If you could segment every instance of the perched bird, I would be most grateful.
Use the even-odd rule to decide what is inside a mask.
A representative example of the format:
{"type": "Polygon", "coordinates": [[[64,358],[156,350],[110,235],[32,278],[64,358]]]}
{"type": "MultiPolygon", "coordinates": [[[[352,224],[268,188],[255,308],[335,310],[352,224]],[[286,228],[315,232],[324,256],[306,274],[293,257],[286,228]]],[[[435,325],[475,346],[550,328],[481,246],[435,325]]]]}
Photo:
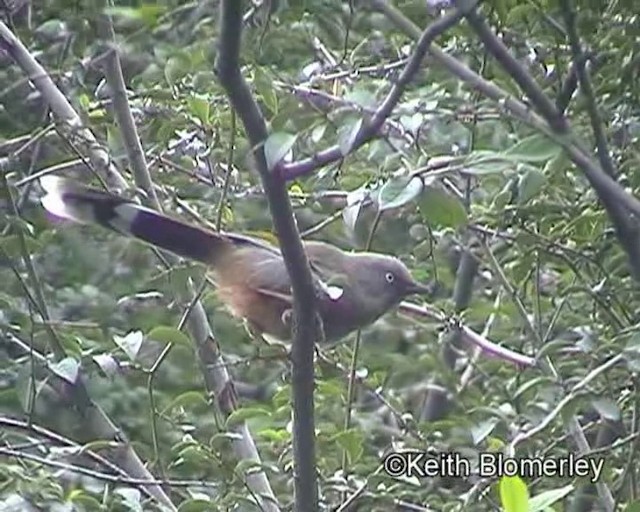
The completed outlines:
{"type": "MultiPolygon", "coordinates": [[[[211,269],[217,284],[219,297],[235,315],[246,320],[253,331],[282,340],[291,339],[292,293],[290,279],[279,248],[258,239],[234,233],[218,232],[191,225],[107,192],[77,184],[70,180],[50,175],[39,179],[46,194],[42,199],[43,207],[53,215],[85,224],[98,224],[123,235],[130,236],[183,257],[203,263],[211,269]]],[[[349,253],[327,243],[306,240],[304,247],[310,263],[326,340],[334,343],[351,332],[372,323],[411,294],[429,294],[432,289],[415,281],[404,264],[395,257],[371,252],[349,253]]]]}

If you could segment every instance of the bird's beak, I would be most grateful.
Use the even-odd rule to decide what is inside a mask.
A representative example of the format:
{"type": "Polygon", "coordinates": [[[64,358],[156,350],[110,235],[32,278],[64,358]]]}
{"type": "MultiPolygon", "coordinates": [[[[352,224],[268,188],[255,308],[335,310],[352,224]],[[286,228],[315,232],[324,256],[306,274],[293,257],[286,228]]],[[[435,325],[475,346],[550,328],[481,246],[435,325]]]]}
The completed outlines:
{"type": "Polygon", "coordinates": [[[405,289],[406,295],[411,295],[415,294],[424,295],[430,295],[434,293],[432,287],[415,281],[411,281],[413,282],[408,283],[405,289]]]}

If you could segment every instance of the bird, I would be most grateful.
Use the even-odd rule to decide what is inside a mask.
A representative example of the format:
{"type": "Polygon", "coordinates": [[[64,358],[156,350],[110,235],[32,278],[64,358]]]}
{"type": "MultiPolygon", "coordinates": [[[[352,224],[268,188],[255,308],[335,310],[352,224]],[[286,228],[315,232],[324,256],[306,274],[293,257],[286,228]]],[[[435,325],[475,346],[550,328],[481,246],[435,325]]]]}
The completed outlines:
{"type": "MultiPolygon", "coordinates": [[[[217,231],[191,224],[144,206],[132,200],[55,175],[47,175],[40,178],[40,184],[45,193],[40,200],[42,205],[52,216],[84,224],[94,224],[207,266],[216,282],[218,296],[233,314],[247,322],[250,332],[285,342],[291,340],[293,301],[290,278],[281,253],[278,247],[258,238],[238,233],[217,231]]],[[[370,325],[410,295],[431,295],[432,288],[415,280],[405,264],[396,257],[374,252],[349,252],[323,241],[303,241],[304,249],[310,265],[319,314],[322,320],[325,342],[338,342],[352,332],[370,325]]]]}

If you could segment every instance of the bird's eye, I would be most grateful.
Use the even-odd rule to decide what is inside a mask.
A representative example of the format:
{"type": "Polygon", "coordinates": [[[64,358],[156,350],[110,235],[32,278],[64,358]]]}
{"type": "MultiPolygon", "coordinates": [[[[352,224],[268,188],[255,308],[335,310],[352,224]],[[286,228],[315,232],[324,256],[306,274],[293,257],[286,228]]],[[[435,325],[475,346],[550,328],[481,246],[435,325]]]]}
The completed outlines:
{"type": "Polygon", "coordinates": [[[395,279],[394,273],[388,272],[385,274],[385,278],[388,283],[393,283],[395,279]]]}

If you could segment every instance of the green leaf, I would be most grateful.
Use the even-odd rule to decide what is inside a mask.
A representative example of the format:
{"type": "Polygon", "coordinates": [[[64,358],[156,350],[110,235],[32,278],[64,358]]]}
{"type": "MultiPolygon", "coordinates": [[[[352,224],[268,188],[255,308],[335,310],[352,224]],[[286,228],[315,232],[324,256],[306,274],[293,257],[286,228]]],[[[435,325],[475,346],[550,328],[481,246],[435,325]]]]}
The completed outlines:
{"type": "Polygon", "coordinates": [[[15,298],[7,294],[0,291],[0,309],[18,309],[18,302],[19,300],[16,296],[15,298]]]}
{"type": "Polygon", "coordinates": [[[296,135],[283,132],[274,132],[269,136],[265,142],[265,149],[264,147],[266,161],[269,171],[272,171],[275,167],[291,150],[297,139],[296,135]]]}
{"type": "Polygon", "coordinates": [[[343,387],[342,382],[331,379],[327,379],[325,380],[319,380],[316,385],[317,387],[317,395],[327,399],[335,398],[337,400],[341,400],[343,393],[343,387]]]}
{"type": "Polygon", "coordinates": [[[157,326],[150,331],[147,335],[147,339],[170,344],[181,344],[187,346],[190,344],[190,340],[188,336],[174,327],[168,326],[157,326]]]}
{"type": "Polygon", "coordinates": [[[170,86],[174,86],[178,82],[190,71],[190,62],[184,55],[177,55],[169,58],[167,61],[164,68],[164,75],[166,80],[170,86]]]}
{"type": "Polygon", "coordinates": [[[114,17],[120,17],[132,20],[142,21],[149,26],[154,26],[157,22],[159,17],[166,11],[165,7],[158,4],[148,3],[144,3],[139,7],[109,6],[104,9],[106,13],[114,17]]]}
{"type": "Polygon", "coordinates": [[[427,187],[422,194],[419,203],[419,209],[424,220],[435,227],[446,227],[455,228],[460,226],[467,222],[467,214],[463,205],[458,199],[439,188],[435,187],[427,187]]]}
{"type": "Polygon", "coordinates": [[[143,509],[141,505],[141,492],[137,489],[130,487],[119,487],[114,490],[114,494],[118,494],[123,500],[129,510],[142,512],[143,509]]]}
{"type": "Polygon", "coordinates": [[[538,163],[551,161],[562,154],[562,147],[543,135],[537,134],[524,139],[504,152],[498,152],[487,150],[477,150],[469,154],[464,163],[465,173],[473,175],[481,175],[498,173],[502,174],[512,172],[526,164],[538,163]]]}
{"type": "Polygon", "coordinates": [[[258,470],[263,467],[259,461],[253,460],[249,458],[245,458],[237,462],[235,469],[236,473],[246,474],[244,475],[254,473],[258,470]]]}
{"type": "Polygon", "coordinates": [[[536,16],[536,5],[524,3],[519,5],[514,6],[509,9],[506,19],[502,18],[505,24],[511,26],[515,24],[522,23],[526,23],[529,16],[536,16]]]}
{"type": "Polygon", "coordinates": [[[363,445],[363,436],[361,431],[352,428],[352,429],[342,431],[333,436],[332,440],[336,442],[347,454],[350,463],[352,464],[358,461],[362,455],[364,450],[363,445]]]}
{"type": "Polygon", "coordinates": [[[327,128],[327,124],[326,123],[322,123],[317,125],[312,129],[311,134],[311,140],[316,144],[320,142],[324,136],[327,128]]]}
{"type": "Polygon", "coordinates": [[[70,492],[67,497],[67,502],[77,505],[80,510],[99,510],[103,508],[103,504],[92,496],[84,492],[70,492]]]}
{"type": "Polygon", "coordinates": [[[111,154],[116,155],[120,155],[124,154],[124,149],[121,131],[114,125],[107,125],[107,145],[111,154]]]}
{"type": "Polygon", "coordinates": [[[527,486],[523,480],[517,476],[504,476],[500,479],[499,486],[500,500],[505,512],[529,512],[529,498],[527,486]]]}
{"type": "Polygon", "coordinates": [[[363,118],[354,118],[342,124],[338,130],[338,142],[342,155],[345,156],[349,154],[356,140],[356,138],[362,126],[363,122],[363,118]]]}
{"type": "Polygon", "coordinates": [[[285,429],[279,429],[267,428],[256,432],[256,435],[260,438],[270,442],[280,443],[288,441],[291,439],[291,434],[285,429]]]}
{"type": "Polygon", "coordinates": [[[377,106],[377,101],[376,97],[372,92],[365,88],[356,86],[355,88],[345,94],[345,100],[366,108],[373,108],[377,106]]]}
{"type": "Polygon", "coordinates": [[[39,240],[25,236],[21,237],[15,234],[11,234],[0,238],[0,243],[4,254],[10,258],[18,258],[22,256],[23,250],[23,241],[24,243],[24,247],[29,254],[38,253],[41,249],[41,243],[39,240]]]}
{"type": "Polygon", "coordinates": [[[624,512],[640,512],[640,500],[636,500],[628,504],[624,510],[624,512]]]}
{"type": "Polygon", "coordinates": [[[78,360],[70,357],[67,357],[58,362],[54,363],[50,365],[50,369],[53,373],[71,384],[75,384],[79,373],[79,369],[80,365],[78,360]]]}
{"type": "Polygon", "coordinates": [[[545,184],[547,180],[545,175],[539,169],[531,168],[521,176],[518,185],[518,201],[520,204],[524,204],[538,194],[545,184]]]}
{"type": "Polygon", "coordinates": [[[32,224],[25,219],[18,217],[11,216],[7,218],[8,225],[9,224],[13,231],[21,231],[25,237],[30,237],[34,235],[34,228],[32,224]]]}
{"type": "Polygon", "coordinates": [[[365,200],[370,192],[366,185],[348,193],[346,199],[347,207],[343,209],[342,216],[343,220],[350,232],[353,232],[361,210],[365,200]]]}
{"type": "Polygon", "coordinates": [[[178,512],[208,512],[212,510],[212,504],[211,499],[199,498],[195,498],[191,499],[188,499],[181,502],[178,508],[178,512]]]}
{"type": "MultiPolygon", "coordinates": [[[[544,512],[555,503],[568,495],[574,490],[574,486],[571,484],[560,488],[547,490],[533,497],[529,501],[529,508],[528,512],[544,512]]],[[[640,512],[640,508],[638,508],[636,512],[640,512]]]]}
{"type": "Polygon", "coordinates": [[[423,181],[418,177],[413,177],[405,176],[390,179],[383,185],[379,191],[377,199],[378,204],[381,211],[397,208],[408,203],[417,197],[423,191],[423,181]]]}
{"type": "Polygon", "coordinates": [[[503,157],[509,160],[520,163],[536,163],[545,162],[557,156],[562,151],[561,147],[549,138],[541,134],[535,134],[519,141],[518,143],[502,153],[503,157]]]}
{"type": "Polygon", "coordinates": [[[516,171],[517,163],[505,159],[500,154],[490,151],[482,151],[475,151],[469,154],[464,163],[464,172],[469,175],[480,176],[495,174],[505,174],[516,171]]]}
{"type": "Polygon", "coordinates": [[[535,393],[535,388],[542,385],[553,385],[553,382],[551,378],[547,376],[540,376],[532,379],[528,380],[521,385],[513,394],[513,400],[522,400],[527,398],[522,396],[522,395],[532,389],[535,393]]]}
{"type": "Polygon", "coordinates": [[[202,392],[198,391],[188,391],[181,394],[175,398],[163,409],[162,414],[166,414],[176,408],[188,406],[189,407],[194,407],[207,404],[207,401],[204,396],[202,392]]]}
{"type": "Polygon", "coordinates": [[[116,335],[113,338],[117,346],[121,348],[131,361],[135,361],[138,355],[144,339],[143,333],[140,331],[132,331],[123,337],[116,335]]]}
{"type": "Polygon", "coordinates": [[[210,104],[206,99],[194,96],[190,96],[187,100],[188,107],[192,115],[196,117],[204,125],[208,125],[210,121],[210,104]]]}
{"type": "Polygon", "coordinates": [[[640,332],[635,332],[630,338],[623,350],[624,357],[630,370],[635,372],[640,371],[640,332]]]}
{"type": "Polygon", "coordinates": [[[260,99],[261,98],[264,104],[273,115],[277,114],[278,110],[278,100],[273,83],[273,79],[261,68],[258,67],[254,69],[253,85],[260,99]]]}
{"type": "Polygon", "coordinates": [[[67,27],[66,23],[58,19],[53,18],[47,21],[38,26],[35,30],[36,34],[49,40],[53,40],[62,36],[67,32],[67,27]]]}
{"type": "Polygon", "coordinates": [[[238,409],[230,414],[226,421],[226,427],[228,427],[239,424],[251,418],[258,417],[270,417],[272,412],[268,409],[263,407],[244,407],[239,409],[238,409]]]}

